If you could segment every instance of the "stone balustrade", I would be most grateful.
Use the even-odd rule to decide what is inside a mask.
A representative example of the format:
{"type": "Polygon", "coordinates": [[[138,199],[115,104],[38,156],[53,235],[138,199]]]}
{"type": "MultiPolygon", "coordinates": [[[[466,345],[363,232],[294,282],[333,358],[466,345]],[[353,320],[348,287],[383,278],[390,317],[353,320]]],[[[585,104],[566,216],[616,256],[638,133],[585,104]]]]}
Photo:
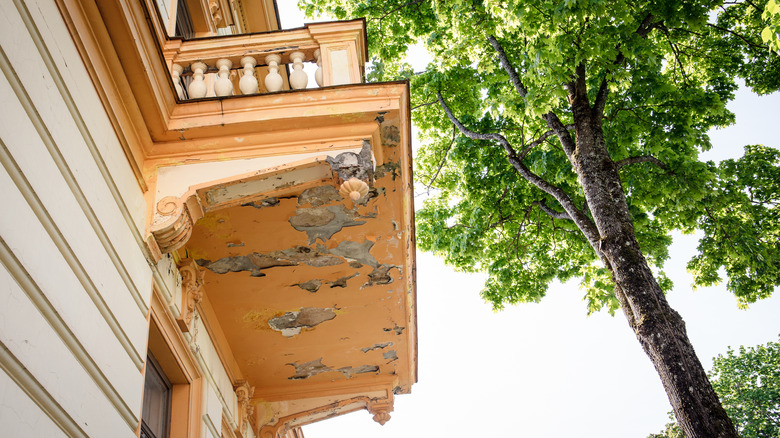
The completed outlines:
{"type": "Polygon", "coordinates": [[[348,21],[346,26],[342,23],[317,23],[298,29],[256,34],[203,38],[190,40],[171,40],[166,43],[163,54],[169,67],[172,81],[179,100],[259,94],[307,88],[315,84],[319,87],[362,82],[362,71],[365,60],[362,24],[357,27],[348,21]],[[311,66],[304,70],[306,64],[311,66]]]}

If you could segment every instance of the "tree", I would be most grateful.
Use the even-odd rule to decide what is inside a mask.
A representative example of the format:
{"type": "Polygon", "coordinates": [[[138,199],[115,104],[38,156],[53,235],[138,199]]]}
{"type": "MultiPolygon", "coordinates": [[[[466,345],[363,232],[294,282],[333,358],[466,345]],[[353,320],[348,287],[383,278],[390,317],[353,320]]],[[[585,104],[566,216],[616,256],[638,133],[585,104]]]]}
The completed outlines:
{"type": "MultiPolygon", "coordinates": [[[[730,347],[726,354],[717,356],[714,360],[713,369],[709,374],[714,389],[719,396],[726,411],[735,424],[737,430],[742,438],[775,438],[780,436],[780,342],[770,342],[765,345],[750,348],[740,347],[737,354],[730,347]]],[[[652,434],[648,438],[678,438],[682,436],[678,425],[672,421],[660,434],[652,434]]]]}
{"type": "Polygon", "coordinates": [[[482,295],[498,309],[509,303],[541,300],[550,281],[580,278],[590,311],[622,309],[632,330],[658,371],[682,430],[689,437],[733,437],[737,434],[711,386],[687,336],[682,318],[669,306],[663,293],[672,286],[662,271],[672,230],[704,231],[699,255],[689,264],[698,285],[717,283],[721,267],[729,274],[728,286],[742,306],[771,294],[780,281],[778,207],[780,172],[778,151],[762,146],[747,146],[744,157],[717,165],[699,160],[699,153],[710,148],[707,129],[734,123],[725,103],[733,97],[738,77],[759,94],[780,89],[780,59],[764,45],[760,36],[767,23],[761,6],[750,0],[696,2],[669,0],[634,2],[615,0],[362,0],[301,0],[308,14],[327,13],[338,18],[367,16],[373,80],[408,78],[411,82],[413,119],[425,144],[417,158],[417,180],[434,191],[417,215],[419,248],[435,252],[458,269],[490,273],[482,295]],[[402,58],[408,47],[420,41],[434,57],[425,72],[413,72],[402,58]]]}

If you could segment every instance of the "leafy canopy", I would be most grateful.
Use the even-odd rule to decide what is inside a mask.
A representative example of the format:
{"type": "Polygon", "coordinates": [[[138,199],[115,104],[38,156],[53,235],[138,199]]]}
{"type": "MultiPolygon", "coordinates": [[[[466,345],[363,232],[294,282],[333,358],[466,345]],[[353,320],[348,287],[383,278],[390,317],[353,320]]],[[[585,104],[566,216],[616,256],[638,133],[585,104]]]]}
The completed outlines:
{"type": "Polygon", "coordinates": [[[550,134],[543,116],[552,111],[566,124],[573,123],[564,85],[576,78],[581,64],[592,102],[603,81],[609,94],[601,121],[609,154],[618,165],[638,240],[665,291],[672,287],[662,270],[674,230],[704,232],[699,255],[688,264],[699,286],[718,283],[722,267],[730,277],[727,286],[743,305],[769,295],[780,282],[778,207],[779,156],[777,150],[759,145],[747,147],[743,158],[718,164],[700,161],[698,154],[711,148],[707,130],[732,124],[735,116],[724,106],[733,97],[739,77],[758,94],[780,90],[780,57],[770,52],[760,33],[771,23],[761,1],[696,1],[656,0],[648,2],[617,0],[300,0],[308,15],[328,14],[337,18],[367,17],[372,80],[410,79],[414,122],[424,144],[416,158],[416,180],[432,193],[417,214],[419,248],[437,253],[457,269],[490,273],[482,295],[500,309],[504,304],[540,300],[552,280],[580,279],[590,311],[618,309],[611,278],[584,237],[570,220],[555,218],[562,206],[516,173],[499,144],[460,136],[435,100],[439,91],[457,117],[472,131],[502,133],[513,145],[530,171],[564,190],[580,207],[585,205],[582,187],[556,136],[550,134]],[[523,97],[516,91],[488,39],[491,35],[499,41],[528,93],[523,97]],[[407,49],[419,43],[433,56],[426,70],[416,73],[404,59],[407,49]],[[632,157],[654,158],[628,161],[632,157]]]}
{"type": "MultiPolygon", "coordinates": [[[[747,348],[741,345],[737,354],[730,347],[726,354],[717,356],[713,363],[713,369],[709,374],[710,380],[721,401],[724,408],[734,423],[739,435],[744,438],[767,438],[780,436],[780,342],[770,342],[765,345],[747,348]]],[[[683,435],[677,423],[673,422],[666,425],[665,430],[659,434],[652,434],[648,438],[682,438],[683,435]]]]}

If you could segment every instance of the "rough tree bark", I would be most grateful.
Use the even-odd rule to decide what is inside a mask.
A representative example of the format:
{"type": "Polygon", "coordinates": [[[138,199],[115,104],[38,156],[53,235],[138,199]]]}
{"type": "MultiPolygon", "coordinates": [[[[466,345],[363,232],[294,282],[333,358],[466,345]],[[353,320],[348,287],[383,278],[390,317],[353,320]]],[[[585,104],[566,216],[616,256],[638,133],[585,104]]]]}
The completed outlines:
{"type": "MultiPolygon", "coordinates": [[[[564,191],[530,171],[521,161],[525,153],[518,154],[513,146],[503,135],[496,133],[478,133],[470,130],[459,121],[439,93],[438,101],[456,129],[470,138],[496,141],[507,151],[507,158],[517,172],[533,185],[557,199],[565,212],[554,215],[573,220],[612,275],[618,300],[631,328],[659,374],[680,426],[687,438],[737,438],[736,431],[712,387],[687,335],[684,322],[679,314],[670,307],[639,246],[618,171],[619,166],[631,164],[631,160],[617,164],[611,159],[605,143],[602,121],[608,90],[606,79],[602,83],[593,104],[589,102],[585,76],[586,70],[584,64],[577,66],[575,78],[566,87],[574,121],[574,139],[554,112],[543,115],[551,131],[557,136],[581,183],[588,207],[579,209],[564,191]]],[[[528,92],[497,40],[492,36],[487,39],[497,52],[502,67],[506,70],[517,93],[524,98],[528,92]]],[[[649,32],[653,16],[648,16],[638,31],[649,32]]],[[[635,162],[654,161],[653,157],[636,157],[635,162]]]]}
{"type": "MultiPolygon", "coordinates": [[[[615,162],[609,156],[605,143],[598,106],[591,107],[588,101],[584,78],[570,85],[570,99],[575,124],[576,148],[571,160],[579,177],[600,238],[599,248],[615,283],[615,292],[630,326],[658,372],[681,428],[688,438],[721,437],[737,437],[733,424],[722,407],[688,338],[683,319],[668,303],[651,270],[638,244],[615,162]]],[[[584,66],[580,77],[584,77],[584,66]]]]}

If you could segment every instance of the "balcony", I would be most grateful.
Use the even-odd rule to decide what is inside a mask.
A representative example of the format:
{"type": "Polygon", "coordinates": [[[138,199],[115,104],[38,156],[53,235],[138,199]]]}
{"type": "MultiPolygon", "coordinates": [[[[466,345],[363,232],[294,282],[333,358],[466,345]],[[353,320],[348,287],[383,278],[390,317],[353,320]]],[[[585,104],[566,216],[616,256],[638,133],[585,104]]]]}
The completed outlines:
{"type": "MultiPolygon", "coordinates": [[[[172,38],[154,0],[102,0],[97,3],[62,0],[93,83],[145,197],[145,215],[136,220],[144,230],[151,261],[172,294],[163,297],[198,358],[214,374],[208,384],[209,416],[235,429],[250,423],[259,437],[279,437],[290,428],[360,409],[367,409],[380,424],[388,420],[395,395],[409,393],[417,377],[416,295],[409,89],[407,83],[362,84],[366,50],[364,20],[311,24],[299,29],[215,36],[216,20],[191,39],[172,38]],[[344,196],[341,189],[356,177],[364,186],[358,197],[344,196]]],[[[121,183],[133,184],[127,173],[121,183]]]]}
{"type": "Polygon", "coordinates": [[[210,97],[244,96],[308,88],[361,83],[366,55],[362,19],[357,21],[308,24],[304,28],[252,34],[210,37],[187,40],[166,38],[163,42],[163,54],[180,101],[210,97]],[[313,71],[310,78],[306,70],[313,71]],[[309,64],[310,68],[303,69],[305,64],[309,64]]]}

